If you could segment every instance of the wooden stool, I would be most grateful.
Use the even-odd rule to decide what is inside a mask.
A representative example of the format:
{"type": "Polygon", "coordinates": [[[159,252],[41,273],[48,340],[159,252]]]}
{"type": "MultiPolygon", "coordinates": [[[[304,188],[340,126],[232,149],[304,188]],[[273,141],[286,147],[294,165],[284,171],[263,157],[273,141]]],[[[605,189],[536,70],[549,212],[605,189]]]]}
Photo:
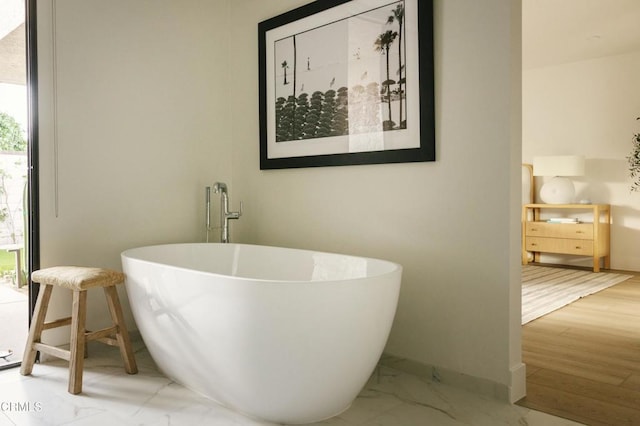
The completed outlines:
{"type": "Polygon", "coordinates": [[[126,371],[130,374],[137,374],[137,368],[128,333],[123,318],[122,310],[117,293],[116,286],[124,282],[124,273],[100,268],[61,266],[35,271],[32,275],[32,280],[42,285],[37,300],[20,371],[22,375],[30,375],[35,361],[37,350],[69,361],[69,380],[68,391],[73,394],[81,393],[85,349],[86,341],[95,340],[111,345],[119,347],[126,371]],[[85,331],[87,290],[94,287],[103,287],[113,323],[112,327],[93,332],[85,331]],[[53,286],[65,287],[73,292],[72,317],[45,323],[46,314],[53,286]],[[71,324],[70,350],[65,350],[41,342],[41,334],[45,330],[71,324]]]}

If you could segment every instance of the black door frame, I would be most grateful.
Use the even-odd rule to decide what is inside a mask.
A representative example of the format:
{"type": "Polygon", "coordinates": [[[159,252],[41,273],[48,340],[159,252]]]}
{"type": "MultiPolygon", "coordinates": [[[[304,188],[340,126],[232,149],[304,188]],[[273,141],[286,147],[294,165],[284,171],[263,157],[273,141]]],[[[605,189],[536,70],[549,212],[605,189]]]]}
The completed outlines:
{"type": "Polygon", "coordinates": [[[30,325],[39,289],[39,285],[32,283],[30,278],[32,271],[39,269],[40,265],[39,220],[39,169],[38,165],[39,153],[38,86],[37,28],[37,0],[25,0],[26,54],[28,113],[28,234],[27,248],[26,252],[27,258],[27,282],[29,286],[29,325],[30,325]]]}
{"type": "MultiPolygon", "coordinates": [[[[37,0],[25,0],[25,20],[27,101],[28,116],[27,120],[28,134],[27,162],[28,166],[27,175],[28,188],[27,195],[27,232],[28,236],[25,241],[25,247],[27,274],[28,296],[28,325],[30,326],[39,290],[39,284],[31,282],[31,272],[40,268],[39,217],[38,143],[39,139],[38,111],[37,34],[36,18],[37,12],[36,6],[37,0]]],[[[16,361],[0,366],[0,370],[17,367],[22,362],[16,361]]],[[[16,271],[16,274],[21,274],[21,271],[16,271]]]]}

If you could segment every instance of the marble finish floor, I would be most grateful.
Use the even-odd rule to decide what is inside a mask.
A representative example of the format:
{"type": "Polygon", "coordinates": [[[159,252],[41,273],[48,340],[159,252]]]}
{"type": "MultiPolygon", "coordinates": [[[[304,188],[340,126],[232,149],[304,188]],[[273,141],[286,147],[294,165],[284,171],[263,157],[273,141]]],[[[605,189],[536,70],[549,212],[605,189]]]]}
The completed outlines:
{"type": "Polygon", "coordinates": [[[28,333],[28,301],[27,288],[23,287],[19,290],[9,282],[0,280],[0,352],[11,350],[13,354],[5,358],[0,358],[0,369],[8,365],[21,360],[28,333]]]}
{"type": "MultiPolygon", "coordinates": [[[[89,348],[89,356],[85,361],[83,393],[76,396],[67,393],[67,362],[54,360],[35,365],[32,376],[22,377],[17,369],[0,371],[0,426],[17,425],[89,425],[93,426],[108,425],[222,425],[268,425],[272,424],[246,417],[196,394],[163,376],[158,370],[141,342],[134,342],[139,370],[138,375],[127,375],[122,367],[117,349],[94,343],[89,348]]],[[[566,426],[579,424],[518,406],[500,402],[439,383],[426,382],[414,376],[382,366],[372,377],[350,409],[338,416],[317,424],[342,426],[355,425],[407,426],[418,425],[471,425],[566,426]]]]}

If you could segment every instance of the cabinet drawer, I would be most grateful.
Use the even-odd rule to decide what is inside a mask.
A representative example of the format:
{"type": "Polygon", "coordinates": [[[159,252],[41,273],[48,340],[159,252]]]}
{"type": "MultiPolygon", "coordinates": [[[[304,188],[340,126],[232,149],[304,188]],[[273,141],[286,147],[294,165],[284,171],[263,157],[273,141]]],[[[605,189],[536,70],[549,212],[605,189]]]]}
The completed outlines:
{"type": "Polygon", "coordinates": [[[540,222],[526,222],[526,236],[549,237],[560,238],[583,239],[593,239],[593,224],[589,223],[567,224],[563,224],[540,222]]]}
{"type": "MultiPolygon", "coordinates": [[[[548,238],[540,237],[526,237],[526,250],[537,252],[560,253],[565,254],[588,255],[593,255],[593,240],[569,239],[548,238]]],[[[574,227],[578,225],[570,225],[574,227]]]]}

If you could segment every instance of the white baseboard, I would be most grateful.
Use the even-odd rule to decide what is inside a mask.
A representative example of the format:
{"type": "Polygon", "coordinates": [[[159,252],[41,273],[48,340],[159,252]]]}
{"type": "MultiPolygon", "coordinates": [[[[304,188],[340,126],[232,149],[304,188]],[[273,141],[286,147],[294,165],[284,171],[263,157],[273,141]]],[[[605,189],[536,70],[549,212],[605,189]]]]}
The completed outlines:
{"type": "Polygon", "coordinates": [[[511,368],[510,375],[511,373],[511,384],[509,388],[509,402],[514,403],[518,401],[526,396],[526,366],[524,363],[520,363],[515,367],[511,368]]]}
{"type": "Polygon", "coordinates": [[[514,403],[525,396],[526,388],[526,366],[522,363],[511,370],[511,385],[497,383],[493,381],[438,367],[421,363],[416,361],[398,357],[388,354],[383,354],[380,360],[381,365],[389,367],[415,375],[429,381],[438,382],[464,389],[474,393],[488,396],[503,401],[514,403]]]}

